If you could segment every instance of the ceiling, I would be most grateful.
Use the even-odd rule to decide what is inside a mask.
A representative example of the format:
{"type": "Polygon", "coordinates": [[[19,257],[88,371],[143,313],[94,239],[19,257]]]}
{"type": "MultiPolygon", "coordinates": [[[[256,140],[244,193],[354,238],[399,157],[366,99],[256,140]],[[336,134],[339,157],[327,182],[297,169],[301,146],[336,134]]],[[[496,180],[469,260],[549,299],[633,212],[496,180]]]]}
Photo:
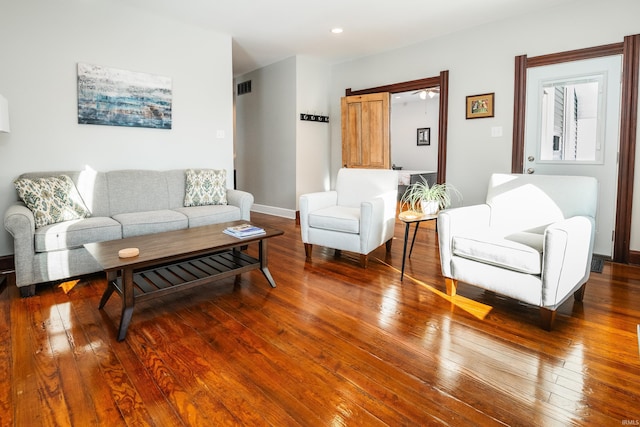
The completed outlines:
{"type": "Polygon", "coordinates": [[[170,17],[218,32],[231,35],[233,40],[233,74],[237,76],[295,55],[307,55],[334,63],[379,53],[476,26],[551,8],[577,0],[351,0],[326,0],[319,2],[291,0],[117,0],[124,4],[144,9],[152,13],[170,17]],[[333,27],[344,28],[343,34],[331,34],[333,27]]]}

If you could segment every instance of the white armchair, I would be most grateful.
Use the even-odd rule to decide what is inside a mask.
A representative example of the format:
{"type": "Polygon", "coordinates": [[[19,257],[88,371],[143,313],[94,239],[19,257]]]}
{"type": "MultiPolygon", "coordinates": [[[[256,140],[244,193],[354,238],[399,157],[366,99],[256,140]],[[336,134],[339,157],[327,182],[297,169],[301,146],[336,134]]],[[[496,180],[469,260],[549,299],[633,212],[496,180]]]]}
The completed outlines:
{"type": "Polygon", "coordinates": [[[458,280],[540,307],[542,328],[551,330],[557,309],[572,293],[577,301],[581,301],[590,272],[595,230],[595,219],[597,204],[597,180],[590,177],[503,174],[493,174],[490,180],[485,204],[442,211],[438,217],[438,232],[442,273],[445,278],[448,295],[455,295],[458,280]]]}
{"type": "Polygon", "coordinates": [[[398,185],[397,171],[392,170],[343,168],[338,171],[335,190],[301,195],[299,204],[301,233],[307,259],[311,260],[313,244],[335,249],[338,256],[342,250],[359,253],[361,265],[366,268],[369,253],[386,242],[389,252],[394,231],[398,185]]]}

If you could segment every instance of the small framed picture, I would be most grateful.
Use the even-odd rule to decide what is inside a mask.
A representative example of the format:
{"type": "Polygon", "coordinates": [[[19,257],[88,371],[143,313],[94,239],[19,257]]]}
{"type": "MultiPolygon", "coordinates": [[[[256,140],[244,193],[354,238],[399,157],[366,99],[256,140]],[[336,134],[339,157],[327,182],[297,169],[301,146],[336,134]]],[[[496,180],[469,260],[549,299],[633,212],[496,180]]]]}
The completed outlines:
{"type": "Polygon", "coordinates": [[[430,145],[430,128],[418,128],[417,131],[417,145],[419,146],[430,145]]]}
{"type": "Polygon", "coordinates": [[[488,94],[475,95],[466,97],[466,119],[484,118],[489,117],[494,117],[494,93],[486,93],[488,94]]]}

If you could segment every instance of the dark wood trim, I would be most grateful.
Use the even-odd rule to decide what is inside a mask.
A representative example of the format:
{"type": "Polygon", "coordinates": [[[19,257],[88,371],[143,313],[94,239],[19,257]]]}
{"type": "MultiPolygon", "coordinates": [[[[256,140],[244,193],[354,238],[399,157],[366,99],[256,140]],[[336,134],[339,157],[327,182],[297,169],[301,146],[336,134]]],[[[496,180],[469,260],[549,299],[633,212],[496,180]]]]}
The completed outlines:
{"type": "Polygon", "coordinates": [[[555,64],[607,56],[618,55],[623,54],[623,42],[593,47],[562,52],[534,57],[528,58],[527,65],[528,68],[555,64]]]}
{"type": "Polygon", "coordinates": [[[640,265],[640,251],[635,251],[631,250],[630,252],[629,250],[629,259],[628,263],[631,264],[640,265]]]}
{"type": "Polygon", "coordinates": [[[449,70],[441,71],[439,76],[420,79],[381,86],[357,90],[353,91],[350,87],[345,90],[345,96],[364,95],[383,92],[396,93],[422,89],[439,86],[440,92],[438,150],[437,182],[441,183],[446,181],[446,162],[447,142],[448,110],[449,70]]]}
{"type": "Polygon", "coordinates": [[[526,106],[526,72],[528,59],[526,55],[522,55],[515,58],[514,95],[514,116],[513,131],[512,154],[512,173],[523,173],[524,146],[525,122],[525,109],[519,106],[526,106]]]}
{"type": "Polygon", "coordinates": [[[448,123],[448,102],[449,80],[449,71],[445,70],[440,73],[440,89],[439,122],[438,145],[438,167],[436,180],[438,183],[442,183],[446,182],[446,163],[447,157],[448,123]]]}
{"type": "Polygon", "coordinates": [[[0,256],[0,273],[13,272],[15,268],[14,265],[14,256],[12,255],[8,255],[4,256],[0,256]]]}
{"type": "Polygon", "coordinates": [[[619,164],[618,169],[618,177],[616,219],[613,261],[625,263],[629,263],[632,210],[632,199],[634,183],[637,123],[638,107],[638,75],[640,68],[640,35],[625,36],[624,43],[621,102],[619,164]]]}
{"type": "Polygon", "coordinates": [[[534,67],[614,55],[623,55],[622,97],[621,102],[619,163],[615,234],[613,262],[629,263],[631,218],[631,197],[633,190],[637,118],[639,56],[640,35],[626,36],[623,42],[527,58],[525,54],[516,58],[513,131],[512,172],[519,173],[523,172],[524,156],[524,126],[526,110],[526,69],[534,67]]]}
{"type": "Polygon", "coordinates": [[[348,96],[361,95],[384,92],[395,93],[403,92],[428,88],[438,86],[440,85],[440,76],[436,77],[432,77],[397,83],[354,91],[350,88],[345,90],[345,95],[348,96]]]}

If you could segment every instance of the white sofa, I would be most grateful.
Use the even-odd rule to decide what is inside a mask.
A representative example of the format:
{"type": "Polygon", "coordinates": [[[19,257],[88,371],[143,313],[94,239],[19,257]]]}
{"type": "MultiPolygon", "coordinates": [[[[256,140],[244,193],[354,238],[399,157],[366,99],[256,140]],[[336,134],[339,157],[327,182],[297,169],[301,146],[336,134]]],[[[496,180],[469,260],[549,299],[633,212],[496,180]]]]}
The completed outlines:
{"type": "Polygon", "coordinates": [[[199,206],[185,206],[186,170],[155,171],[151,170],[123,170],[100,172],[86,171],[43,172],[22,174],[19,178],[35,179],[65,175],[71,178],[90,214],[87,218],[75,219],[37,227],[33,212],[21,201],[17,201],[5,212],[4,225],[14,239],[14,257],[16,281],[23,297],[35,295],[36,284],[61,280],[101,271],[101,267],[84,248],[82,244],[193,227],[236,220],[249,220],[253,197],[250,193],[226,188],[226,204],[199,206]]]}
{"type": "Polygon", "coordinates": [[[505,174],[493,174],[490,180],[485,204],[452,209],[443,211],[438,216],[438,232],[442,273],[445,278],[448,294],[455,295],[458,280],[540,307],[542,327],[551,330],[557,308],[573,294],[578,301],[582,300],[586,283],[589,278],[593,248],[597,202],[597,180],[590,177],[505,174]]]}
{"type": "Polygon", "coordinates": [[[385,243],[390,251],[394,230],[398,185],[398,176],[396,170],[343,168],[337,174],[335,190],[323,192],[310,193],[300,196],[300,215],[301,235],[305,248],[307,260],[311,260],[313,244],[336,249],[338,254],[343,250],[360,254],[360,262],[363,267],[367,266],[369,253],[385,243]]]}

